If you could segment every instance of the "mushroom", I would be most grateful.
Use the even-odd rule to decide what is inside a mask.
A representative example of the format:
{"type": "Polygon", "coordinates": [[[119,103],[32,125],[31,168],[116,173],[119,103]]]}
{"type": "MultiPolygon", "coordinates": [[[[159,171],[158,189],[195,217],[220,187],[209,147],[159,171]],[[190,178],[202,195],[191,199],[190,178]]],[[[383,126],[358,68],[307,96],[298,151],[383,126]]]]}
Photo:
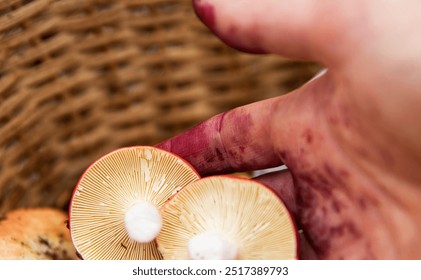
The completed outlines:
{"type": "Polygon", "coordinates": [[[192,259],[220,260],[241,259],[297,259],[298,236],[296,228],[291,215],[281,200],[271,189],[260,183],[249,179],[237,178],[230,176],[211,176],[191,183],[166,203],[162,209],[163,227],[157,239],[158,247],[164,259],[175,259],[179,260],[192,259]]]}
{"type": "Polygon", "coordinates": [[[59,209],[44,207],[38,208],[28,208],[16,209],[9,212],[4,216],[0,216],[0,260],[19,260],[66,260],[77,259],[74,248],[70,236],[65,224],[67,217],[66,213],[59,209]]]}
{"type": "Polygon", "coordinates": [[[169,198],[188,184],[199,179],[198,173],[185,161],[171,153],[152,147],[138,146],[119,149],[106,155],[95,162],[85,171],[74,190],[69,209],[69,226],[71,237],[77,251],[82,259],[106,259],[110,260],[127,259],[162,259],[162,255],[158,252],[155,240],[161,229],[162,223],[160,208],[169,198]]]}

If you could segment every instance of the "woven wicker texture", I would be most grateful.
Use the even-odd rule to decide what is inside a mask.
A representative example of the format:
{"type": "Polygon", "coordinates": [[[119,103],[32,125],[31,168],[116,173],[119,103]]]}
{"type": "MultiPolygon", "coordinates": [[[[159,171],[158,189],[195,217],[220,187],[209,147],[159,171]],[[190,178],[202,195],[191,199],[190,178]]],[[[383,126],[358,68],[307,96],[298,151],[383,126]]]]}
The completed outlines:
{"type": "Polygon", "coordinates": [[[253,56],[242,54],[227,47],[208,31],[195,16],[189,0],[63,0],[0,0],[0,214],[18,207],[43,206],[66,207],[74,186],[82,173],[92,161],[115,148],[132,145],[151,145],[185,130],[211,116],[234,107],[280,94],[298,86],[314,74],[316,66],[268,56],[253,56]]]}

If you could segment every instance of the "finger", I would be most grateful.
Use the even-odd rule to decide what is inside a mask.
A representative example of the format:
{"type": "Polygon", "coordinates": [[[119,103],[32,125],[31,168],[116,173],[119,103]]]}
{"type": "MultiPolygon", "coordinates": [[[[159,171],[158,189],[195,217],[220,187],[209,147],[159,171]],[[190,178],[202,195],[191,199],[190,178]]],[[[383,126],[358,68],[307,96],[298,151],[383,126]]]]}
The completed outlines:
{"type": "Polygon", "coordinates": [[[331,56],[339,47],[348,46],[340,41],[344,36],[347,24],[352,16],[353,9],[335,1],[300,0],[294,1],[282,0],[278,1],[264,0],[260,1],[252,0],[233,1],[219,0],[195,0],[193,3],[198,17],[223,41],[232,47],[250,53],[273,53],[294,58],[300,58],[316,60],[325,60],[325,56],[331,56]]]}
{"type": "Polygon", "coordinates": [[[270,129],[268,126],[272,113],[272,104],[273,100],[265,100],[232,110],[215,116],[184,133],[157,145],[157,147],[167,150],[180,156],[188,161],[203,175],[222,173],[240,172],[277,166],[282,164],[279,158],[273,151],[273,144],[270,138],[270,129]]]}
{"type": "Polygon", "coordinates": [[[297,215],[296,214],[296,205],[295,190],[292,176],[289,170],[283,170],[269,173],[253,178],[253,179],[259,181],[271,189],[279,196],[293,216],[297,215]]]}
{"type": "MultiPolygon", "coordinates": [[[[281,199],[296,221],[297,217],[296,191],[293,178],[289,170],[282,170],[278,171],[269,173],[253,178],[253,179],[262,183],[274,191],[281,199]]],[[[300,229],[299,220],[297,224],[298,229],[299,239],[299,259],[317,259],[317,255],[313,248],[308,239],[305,235],[302,229],[300,229]]]]}
{"type": "Polygon", "coordinates": [[[297,150],[298,139],[302,139],[301,134],[309,127],[314,126],[314,102],[323,102],[319,95],[313,93],[320,82],[318,78],[292,93],[278,97],[261,101],[237,108],[211,118],[188,131],[163,142],[156,146],[174,153],[188,161],[195,167],[200,174],[205,175],[257,170],[279,166],[283,164],[283,159],[288,160],[288,151],[297,150]]]}

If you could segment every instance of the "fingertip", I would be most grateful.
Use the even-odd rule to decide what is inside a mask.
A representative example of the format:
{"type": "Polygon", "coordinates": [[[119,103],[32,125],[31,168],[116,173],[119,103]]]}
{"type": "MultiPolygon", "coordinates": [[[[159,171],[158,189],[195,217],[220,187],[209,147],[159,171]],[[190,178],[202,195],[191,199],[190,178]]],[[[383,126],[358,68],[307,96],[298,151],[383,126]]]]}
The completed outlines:
{"type": "Polygon", "coordinates": [[[155,145],[153,145],[157,148],[168,151],[169,152],[171,152],[171,139],[167,139],[169,140],[166,140],[155,145]]]}
{"type": "Polygon", "coordinates": [[[230,47],[242,52],[253,54],[266,54],[268,53],[260,42],[262,42],[262,38],[260,35],[260,31],[255,28],[241,28],[235,23],[230,24],[225,30],[218,29],[216,19],[216,12],[215,5],[211,3],[207,0],[193,0],[193,4],[194,10],[198,18],[221,40],[230,47]]]}
{"type": "Polygon", "coordinates": [[[215,25],[215,15],[214,6],[208,2],[201,0],[192,0],[193,4],[194,10],[197,16],[209,29],[213,30],[215,25]]]}
{"type": "Polygon", "coordinates": [[[235,25],[231,25],[226,31],[222,33],[216,34],[224,43],[233,48],[239,51],[251,54],[267,54],[269,53],[265,48],[263,44],[261,44],[263,38],[260,35],[260,31],[255,27],[249,28],[246,35],[239,27],[238,29],[235,25]]]}
{"type": "Polygon", "coordinates": [[[221,0],[193,0],[194,10],[200,20],[219,38],[229,46],[243,52],[255,54],[267,54],[271,53],[297,59],[315,60],[320,62],[325,60],[327,49],[337,48],[336,43],[334,47],[328,42],[337,36],[328,35],[328,31],[340,29],[336,25],[337,19],[324,25],[322,17],[326,17],[326,13],[330,12],[330,3],[321,5],[318,1],[312,0],[286,1],[277,1],[233,0],[229,1],[221,0]]]}
{"type": "Polygon", "coordinates": [[[164,149],[181,157],[187,161],[203,176],[223,172],[230,172],[232,171],[227,158],[223,156],[224,149],[220,141],[219,134],[221,118],[223,120],[224,112],[211,118],[182,133],[160,143],[155,146],[164,149]]]}

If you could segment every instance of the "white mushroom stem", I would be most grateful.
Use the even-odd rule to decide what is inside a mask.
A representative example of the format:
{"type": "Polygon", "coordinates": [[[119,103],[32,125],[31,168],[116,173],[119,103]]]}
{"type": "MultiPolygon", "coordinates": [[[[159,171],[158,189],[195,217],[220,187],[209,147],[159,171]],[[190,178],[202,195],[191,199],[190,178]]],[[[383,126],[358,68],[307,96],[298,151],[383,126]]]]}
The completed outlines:
{"type": "Polygon", "coordinates": [[[194,237],[189,241],[188,248],[189,254],[192,259],[197,260],[232,260],[237,258],[238,250],[238,246],[226,238],[221,234],[214,232],[204,232],[194,237]]]}
{"type": "Polygon", "coordinates": [[[132,205],[127,211],[125,215],[125,227],[128,234],[131,239],[141,243],[145,243],[153,241],[158,235],[162,227],[162,220],[161,215],[159,210],[156,206],[151,203],[144,201],[139,201],[132,205]]]}

